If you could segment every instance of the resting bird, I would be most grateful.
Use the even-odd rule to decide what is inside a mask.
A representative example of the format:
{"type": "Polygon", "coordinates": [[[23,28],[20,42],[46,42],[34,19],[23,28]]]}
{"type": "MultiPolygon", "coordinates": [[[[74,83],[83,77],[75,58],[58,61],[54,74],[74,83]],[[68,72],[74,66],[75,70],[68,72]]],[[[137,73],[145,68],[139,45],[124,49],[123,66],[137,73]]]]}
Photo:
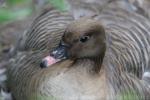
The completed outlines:
{"type": "MultiPolygon", "coordinates": [[[[50,24],[48,21],[52,19],[44,20],[43,17],[47,19],[47,16],[52,16],[53,10],[48,10],[38,17],[34,22],[28,32],[31,36],[25,39],[25,49],[29,52],[23,52],[16,55],[15,59],[10,62],[7,73],[8,77],[7,83],[10,90],[15,100],[47,100],[51,99],[66,100],[71,99],[76,100],[80,99],[81,100],[118,100],[149,100],[150,91],[149,86],[149,56],[150,58],[149,51],[150,43],[149,36],[150,24],[149,20],[140,15],[135,13],[131,13],[122,9],[117,9],[108,7],[102,11],[101,14],[90,18],[86,17],[81,18],[72,22],[72,20],[68,20],[69,25],[65,24],[66,26],[62,34],[56,32],[55,34],[44,32],[46,26],[50,24]],[[42,63],[47,61],[48,63],[42,65],[48,67],[41,69],[40,66],[41,60],[47,55],[49,55],[50,50],[50,54],[49,59],[44,59],[42,63]],[[31,42],[33,38],[36,41],[31,42]],[[56,41],[57,36],[60,38],[56,41]],[[31,34],[36,33],[38,34],[31,34]]],[[[54,28],[57,28],[58,22],[54,28]]]]}

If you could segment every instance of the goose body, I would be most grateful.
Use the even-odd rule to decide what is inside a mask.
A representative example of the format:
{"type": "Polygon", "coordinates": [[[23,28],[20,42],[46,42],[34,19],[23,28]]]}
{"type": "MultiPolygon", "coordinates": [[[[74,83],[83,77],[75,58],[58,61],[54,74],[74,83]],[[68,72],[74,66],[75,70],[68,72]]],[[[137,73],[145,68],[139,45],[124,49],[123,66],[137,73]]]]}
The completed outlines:
{"type": "MultiPolygon", "coordinates": [[[[72,61],[64,61],[63,63],[54,65],[54,66],[43,69],[41,69],[39,65],[39,61],[35,60],[37,61],[30,62],[33,58],[41,59],[37,57],[40,56],[37,52],[35,55],[31,54],[27,55],[24,59],[20,60],[19,59],[19,62],[23,60],[24,64],[19,64],[19,68],[15,69],[15,66],[11,67],[11,69],[8,69],[12,72],[7,71],[12,75],[8,80],[9,86],[11,86],[9,90],[13,90],[12,94],[16,100],[41,100],[58,99],[62,100],[71,99],[76,100],[81,99],[85,99],[89,100],[94,99],[94,100],[99,99],[105,100],[107,96],[106,95],[106,86],[106,81],[104,76],[104,72],[101,72],[101,73],[97,75],[93,75],[90,71],[92,63],[89,61],[79,62],[75,65],[70,67],[66,65],[71,65],[72,61]],[[28,71],[31,73],[26,73],[26,71],[28,71]],[[12,77],[16,77],[13,80],[12,77]],[[23,76],[25,78],[20,78],[23,76]],[[19,76],[17,77],[14,76],[19,76]]],[[[17,63],[18,61],[14,62],[14,63],[18,65],[17,63]]]]}

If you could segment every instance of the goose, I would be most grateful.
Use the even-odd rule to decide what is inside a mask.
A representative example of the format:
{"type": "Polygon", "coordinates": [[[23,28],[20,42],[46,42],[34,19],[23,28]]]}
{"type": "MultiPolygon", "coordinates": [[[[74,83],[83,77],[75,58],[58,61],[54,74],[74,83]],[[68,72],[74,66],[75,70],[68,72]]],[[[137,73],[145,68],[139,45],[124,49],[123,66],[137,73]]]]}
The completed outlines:
{"type": "MultiPolygon", "coordinates": [[[[99,98],[103,100],[103,99],[107,98],[105,96],[104,90],[101,88],[105,87],[105,79],[103,75],[99,77],[97,76],[100,76],[93,73],[101,66],[98,66],[99,63],[98,63],[94,65],[98,67],[96,68],[90,66],[94,64],[94,61],[98,58],[93,58],[93,61],[88,60],[88,59],[84,61],[85,63],[79,61],[76,65],[74,65],[72,60],[67,60],[55,66],[55,65],[44,70],[41,70],[40,66],[39,68],[40,63],[40,59],[42,59],[46,53],[46,51],[39,51],[36,52],[28,52],[22,53],[15,57],[17,57],[14,62],[13,60],[11,66],[9,70],[8,68],[8,74],[10,75],[8,78],[8,86],[12,91],[13,89],[12,94],[16,100],[21,100],[19,99],[26,100],[44,100],[48,100],[52,98],[55,99],[63,99],[65,100],[69,98],[70,99],[76,99],[74,98],[81,99],[79,98],[88,99],[95,99],[99,98]],[[60,79],[64,80],[65,82],[69,79],[72,85],[66,88],[70,89],[69,90],[63,89],[60,87],[56,86],[58,85],[55,81],[54,77],[58,77],[58,79],[60,74],[60,79]],[[59,91],[51,88],[50,91],[49,90],[43,91],[43,89],[47,88],[47,89],[51,87],[45,87],[46,86],[51,86],[48,82],[44,82],[44,80],[46,81],[52,81],[52,86],[52,87],[56,87],[60,89],[61,90],[62,89],[62,91],[59,91]],[[39,76],[39,79],[33,78],[34,74],[37,74],[42,75],[43,72],[43,76],[39,76]],[[11,77],[15,77],[18,73],[21,77],[25,75],[25,77],[20,79],[20,77],[16,77],[13,81],[11,77]],[[55,92],[57,93],[54,95],[50,95],[49,92],[55,92]],[[47,75],[49,75],[53,77],[49,77],[48,80],[46,79],[47,75]],[[84,84],[80,87],[77,86],[80,84],[80,86],[82,82],[84,84]],[[28,70],[32,71],[27,74],[26,71],[28,70]],[[94,87],[96,84],[99,85],[97,89],[97,86],[96,88],[94,87]],[[89,81],[87,75],[91,77],[89,81]],[[83,74],[80,77],[80,73],[85,73],[83,74]],[[39,82],[43,82],[42,83],[40,86],[39,82]],[[36,57],[36,60],[32,60],[30,59],[35,59],[36,57]],[[23,61],[25,63],[19,63],[23,61]],[[16,70],[16,64],[18,68],[16,70]],[[93,79],[98,81],[92,81],[93,79]],[[91,92],[87,91],[91,89],[91,92]],[[31,80],[33,83],[30,84],[31,80]],[[80,81],[76,81],[78,80],[78,77],[80,81]],[[85,88],[87,86],[90,88],[85,88]],[[59,67],[55,68],[57,67],[56,66],[61,66],[59,67]],[[84,67],[82,69],[81,65],[82,66],[84,67]],[[88,75],[88,73],[92,73],[90,74],[88,75]],[[21,88],[23,86],[25,88],[21,88]],[[61,92],[63,93],[62,94],[58,94],[61,93],[61,92]],[[74,80],[70,79],[73,78],[74,80]],[[20,87],[19,84],[22,86],[20,87]],[[101,93],[97,93],[100,92],[101,90],[101,93]],[[78,74],[76,72],[77,70],[78,74]],[[66,95],[64,95],[65,92],[66,95]],[[71,75],[68,74],[73,74],[71,75]],[[92,76],[94,75],[95,77],[92,76]],[[72,76],[70,77],[67,76],[72,76]],[[102,82],[99,81],[104,81],[102,82]],[[39,88],[36,87],[38,86],[39,88]]],[[[101,32],[103,36],[103,30],[102,26],[99,26],[98,22],[96,26],[102,28],[102,29],[96,31],[101,32]]],[[[62,86],[69,86],[68,81],[66,85],[66,83],[62,83],[62,86]]],[[[99,51],[96,49],[104,48],[100,46],[99,48],[95,49],[95,51],[99,51]]],[[[86,23],[90,23],[94,21],[90,20],[86,23]]],[[[93,35],[96,36],[96,35],[97,34],[93,35]]],[[[102,73],[104,73],[103,70],[102,73]]]]}
{"type": "MultiPolygon", "coordinates": [[[[17,55],[14,60],[10,62],[11,67],[8,67],[7,73],[8,77],[7,84],[13,96],[17,100],[47,100],[51,99],[66,100],[71,99],[76,100],[80,99],[81,100],[111,100],[123,100],[127,99],[132,100],[144,100],[149,99],[150,90],[149,89],[149,44],[150,42],[148,38],[150,35],[149,30],[150,24],[149,20],[142,16],[138,14],[129,12],[122,9],[117,9],[108,7],[99,15],[92,18],[83,17],[83,18],[74,21],[67,25],[64,32],[59,39],[56,45],[52,43],[55,43],[55,39],[51,40],[51,44],[46,44],[46,47],[51,46],[47,49],[34,51],[35,50],[27,51],[17,55]],[[43,58],[47,55],[51,55],[45,58],[43,58]]],[[[44,38],[46,41],[49,41],[44,38]]]]}

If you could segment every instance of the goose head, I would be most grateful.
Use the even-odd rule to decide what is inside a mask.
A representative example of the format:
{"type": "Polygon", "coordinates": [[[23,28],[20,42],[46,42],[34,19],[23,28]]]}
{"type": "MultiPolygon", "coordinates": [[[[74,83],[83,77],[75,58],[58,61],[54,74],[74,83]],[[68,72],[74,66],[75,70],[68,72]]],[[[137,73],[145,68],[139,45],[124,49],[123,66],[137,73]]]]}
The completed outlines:
{"type": "Polygon", "coordinates": [[[104,56],[106,48],[105,37],[105,31],[103,27],[100,23],[93,19],[87,18],[82,18],[80,19],[75,21],[68,25],[61,40],[60,41],[59,45],[50,52],[50,56],[47,57],[42,60],[41,67],[47,67],[53,64],[61,61],[67,59],[73,60],[75,61],[81,59],[88,59],[93,60],[98,59],[102,59],[104,56]]]}

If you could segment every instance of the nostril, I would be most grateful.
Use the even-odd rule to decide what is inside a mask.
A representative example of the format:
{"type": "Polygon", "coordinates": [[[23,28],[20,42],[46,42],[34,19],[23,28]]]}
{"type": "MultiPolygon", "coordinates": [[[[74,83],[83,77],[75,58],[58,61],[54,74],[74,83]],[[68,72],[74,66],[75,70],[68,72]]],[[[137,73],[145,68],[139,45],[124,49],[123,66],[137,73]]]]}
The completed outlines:
{"type": "Polygon", "coordinates": [[[40,67],[43,68],[47,68],[47,62],[48,61],[44,60],[40,63],[40,67]]]}
{"type": "Polygon", "coordinates": [[[50,54],[50,56],[55,57],[55,55],[56,55],[58,51],[56,50],[52,51],[50,54]]]}
{"type": "Polygon", "coordinates": [[[67,55],[67,47],[66,47],[62,45],[61,45],[57,47],[52,51],[50,52],[50,56],[56,59],[65,59],[67,55]]]}

